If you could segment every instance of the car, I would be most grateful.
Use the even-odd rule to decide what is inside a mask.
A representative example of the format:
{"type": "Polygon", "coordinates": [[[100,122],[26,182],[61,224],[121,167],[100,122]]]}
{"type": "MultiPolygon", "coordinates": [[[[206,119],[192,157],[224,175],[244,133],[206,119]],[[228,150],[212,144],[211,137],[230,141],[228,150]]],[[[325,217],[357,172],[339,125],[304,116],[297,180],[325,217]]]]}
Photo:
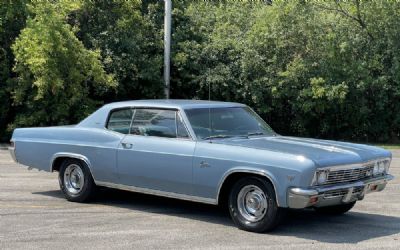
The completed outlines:
{"type": "Polygon", "coordinates": [[[319,212],[329,214],[341,214],[350,210],[358,200],[362,200],[366,194],[383,190],[388,182],[394,178],[388,172],[392,156],[390,152],[378,147],[344,142],[283,136],[278,134],[248,106],[239,103],[195,100],[136,100],[106,104],[76,125],[38,128],[16,128],[13,133],[9,150],[15,161],[28,167],[58,173],[60,188],[68,201],[85,202],[93,198],[97,187],[107,187],[227,207],[234,223],[241,229],[254,232],[265,232],[274,229],[284,216],[287,209],[313,208],[319,212]]]}

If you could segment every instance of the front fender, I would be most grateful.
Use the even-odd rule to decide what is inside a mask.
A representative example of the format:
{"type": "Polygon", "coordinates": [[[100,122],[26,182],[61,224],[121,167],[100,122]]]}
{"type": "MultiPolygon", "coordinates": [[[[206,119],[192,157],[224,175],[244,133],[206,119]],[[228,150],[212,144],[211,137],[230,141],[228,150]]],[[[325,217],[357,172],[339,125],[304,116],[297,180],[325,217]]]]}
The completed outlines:
{"type": "Polygon", "coordinates": [[[235,167],[225,172],[218,185],[217,198],[217,203],[219,202],[219,198],[221,189],[224,183],[229,176],[236,173],[243,173],[259,175],[268,179],[272,184],[274,188],[276,196],[276,200],[279,207],[280,201],[278,194],[280,193],[280,190],[278,190],[279,186],[277,185],[277,181],[273,174],[269,171],[264,169],[253,168],[247,167],[235,167]]]}

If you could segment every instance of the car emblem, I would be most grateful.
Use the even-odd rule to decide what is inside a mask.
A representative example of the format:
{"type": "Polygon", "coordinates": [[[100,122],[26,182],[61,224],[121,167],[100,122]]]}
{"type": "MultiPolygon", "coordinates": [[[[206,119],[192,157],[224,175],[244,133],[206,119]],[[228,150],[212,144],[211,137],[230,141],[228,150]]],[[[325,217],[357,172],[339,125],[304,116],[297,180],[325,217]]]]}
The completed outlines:
{"type": "Polygon", "coordinates": [[[287,178],[290,182],[294,180],[295,178],[295,176],[287,175],[287,178]]]}

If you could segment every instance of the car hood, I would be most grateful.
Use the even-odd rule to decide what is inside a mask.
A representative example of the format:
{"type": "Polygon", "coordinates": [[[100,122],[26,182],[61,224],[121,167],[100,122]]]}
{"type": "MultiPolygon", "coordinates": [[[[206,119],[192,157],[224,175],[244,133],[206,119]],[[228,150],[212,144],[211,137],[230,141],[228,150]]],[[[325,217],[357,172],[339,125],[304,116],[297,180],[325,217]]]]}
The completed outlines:
{"type": "Polygon", "coordinates": [[[388,151],[377,147],[359,144],[325,140],[280,136],[273,136],[271,137],[264,137],[240,139],[214,140],[213,143],[214,143],[260,149],[303,156],[315,162],[316,165],[320,167],[336,165],[350,164],[364,162],[379,158],[391,157],[391,153],[388,151]]]}

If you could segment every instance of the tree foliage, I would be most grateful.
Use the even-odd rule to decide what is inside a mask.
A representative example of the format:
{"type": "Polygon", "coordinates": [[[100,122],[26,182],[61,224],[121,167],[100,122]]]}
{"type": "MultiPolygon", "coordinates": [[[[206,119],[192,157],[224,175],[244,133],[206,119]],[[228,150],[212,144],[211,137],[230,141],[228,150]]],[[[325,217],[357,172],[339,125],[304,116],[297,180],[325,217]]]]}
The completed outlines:
{"type": "Polygon", "coordinates": [[[97,1],[84,1],[82,8],[75,13],[76,17],[76,26],[79,30],[77,35],[87,48],[100,50],[103,64],[107,71],[112,73],[119,84],[116,94],[108,97],[109,101],[115,100],[153,98],[162,98],[162,69],[163,55],[162,32],[159,26],[161,24],[157,19],[157,15],[160,15],[159,1],[147,1],[146,4],[133,0],[132,1],[120,0],[111,1],[107,0],[101,0],[97,1]]]}
{"type": "Polygon", "coordinates": [[[202,98],[208,98],[208,88],[211,87],[212,99],[238,101],[246,103],[255,108],[278,132],[295,135],[364,141],[373,140],[397,140],[399,136],[399,53],[399,4],[388,1],[317,2],[285,1],[270,5],[262,4],[191,4],[185,12],[188,30],[182,30],[180,34],[191,33],[196,34],[178,41],[175,49],[174,66],[178,67],[176,84],[180,87],[189,84],[183,93],[202,98]]]}
{"type": "MultiPolygon", "coordinates": [[[[171,95],[175,98],[209,99],[219,100],[243,102],[255,108],[278,133],[305,136],[364,141],[398,141],[400,132],[400,5],[395,1],[294,1],[174,1],[171,78],[171,95]]],[[[75,123],[104,102],[129,99],[162,98],[163,36],[163,2],[156,0],[39,1],[20,0],[0,2],[1,19],[0,34],[1,43],[0,54],[0,93],[1,101],[0,130],[8,123],[13,127],[75,123]]]]}
{"type": "Polygon", "coordinates": [[[28,18],[26,25],[12,47],[15,57],[15,65],[14,69],[18,76],[17,83],[13,86],[12,95],[15,105],[20,107],[20,113],[16,115],[15,126],[52,125],[78,121],[91,112],[97,103],[95,98],[106,92],[110,88],[117,87],[112,75],[106,73],[100,59],[100,50],[87,50],[76,36],[72,26],[65,21],[69,12],[79,7],[79,2],[73,2],[77,5],[55,4],[44,2],[38,5],[32,5],[32,16],[28,18]]]}
{"type": "Polygon", "coordinates": [[[14,111],[12,105],[12,101],[10,97],[10,87],[15,83],[14,79],[16,76],[12,70],[14,58],[11,48],[11,46],[15,39],[19,34],[20,30],[24,28],[27,15],[28,12],[26,6],[29,0],[16,0],[14,1],[2,1],[0,4],[0,141],[6,140],[8,135],[5,131],[8,123],[14,119],[14,111]]]}

